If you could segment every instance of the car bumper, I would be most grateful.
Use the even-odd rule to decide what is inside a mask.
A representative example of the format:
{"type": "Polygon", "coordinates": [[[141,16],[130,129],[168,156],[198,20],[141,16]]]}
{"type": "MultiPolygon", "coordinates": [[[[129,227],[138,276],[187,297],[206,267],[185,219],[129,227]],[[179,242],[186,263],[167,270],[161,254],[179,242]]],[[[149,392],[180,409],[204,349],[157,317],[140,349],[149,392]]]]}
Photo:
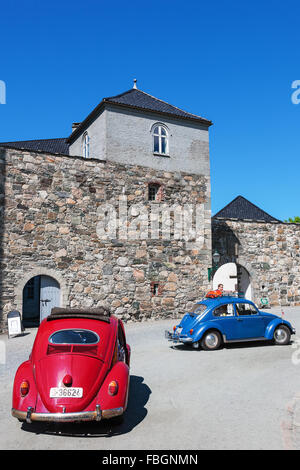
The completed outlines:
{"type": "Polygon", "coordinates": [[[17,418],[28,423],[35,421],[53,422],[57,423],[72,422],[100,421],[104,419],[110,419],[115,417],[120,416],[125,412],[123,407],[112,409],[105,410],[101,410],[100,407],[96,407],[96,410],[92,411],[64,413],[65,412],[55,413],[38,413],[33,410],[30,406],[26,411],[24,411],[13,409],[11,411],[12,416],[17,418]]]}
{"type": "Polygon", "coordinates": [[[175,343],[181,342],[184,343],[192,343],[193,341],[193,339],[192,338],[187,336],[188,335],[181,335],[173,333],[170,332],[166,330],[165,333],[165,338],[175,343]]]}

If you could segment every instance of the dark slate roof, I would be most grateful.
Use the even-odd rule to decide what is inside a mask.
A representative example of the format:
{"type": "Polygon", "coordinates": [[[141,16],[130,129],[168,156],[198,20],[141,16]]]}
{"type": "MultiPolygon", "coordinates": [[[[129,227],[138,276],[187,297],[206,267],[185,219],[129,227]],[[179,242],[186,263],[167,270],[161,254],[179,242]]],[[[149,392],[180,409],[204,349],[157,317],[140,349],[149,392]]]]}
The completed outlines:
{"type": "Polygon", "coordinates": [[[0,147],[7,147],[11,148],[28,150],[33,151],[42,151],[51,153],[55,153],[69,155],[69,146],[66,138],[56,138],[54,139],[50,139],[32,140],[22,141],[8,142],[0,143],[0,147]]]}
{"type": "Polygon", "coordinates": [[[192,114],[182,110],[168,103],[154,97],[138,89],[132,89],[119,95],[113,97],[105,98],[105,102],[115,103],[123,105],[130,106],[146,110],[149,110],[161,113],[171,114],[179,117],[197,120],[205,123],[206,121],[207,125],[212,125],[211,121],[197,115],[192,114]]]}
{"type": "Polygon", "coordinates": [[[68,142],[72,142],[86,128],[89,123],[98,116],[106,104],[110,104],[116,106],[157,113],[181,119],[185,119],[192,120],[201,124],[208,126],[208,127],[212,125],[212,121],[206,119],[200,116],[182,110],[166,102],[152,96],[136,88],[133,88],[123,93],[115,96],[104,98],[99,104],[81,123],[73,132],[68,139],[68,142]]]}
{"type": "Polygon", "coordinates": [[[274,222],[281,222],[281,221],[273,217],[249,201],[242,196],[238,196],[216,214],[213,217],[213,219],[228,219],[249,220],[253,221],[274,222]]]}

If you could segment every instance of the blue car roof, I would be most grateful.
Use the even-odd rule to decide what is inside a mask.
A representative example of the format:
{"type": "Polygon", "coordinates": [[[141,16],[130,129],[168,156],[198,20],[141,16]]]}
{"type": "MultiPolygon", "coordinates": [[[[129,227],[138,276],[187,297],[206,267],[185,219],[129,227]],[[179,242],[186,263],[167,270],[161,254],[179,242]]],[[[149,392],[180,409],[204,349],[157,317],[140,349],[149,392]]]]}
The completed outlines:
{"type": "Polygon", "coordinates": [[[204,304],[208,306],[206,307],[213,307],[225,302],[231,303],[238,302],[252,303],[251,301],[244,298],[237,297],[233,296],[220,296],[222,297],[212,298],[204,298],[200,301],[196,303],[199,304],[204,304]]]}

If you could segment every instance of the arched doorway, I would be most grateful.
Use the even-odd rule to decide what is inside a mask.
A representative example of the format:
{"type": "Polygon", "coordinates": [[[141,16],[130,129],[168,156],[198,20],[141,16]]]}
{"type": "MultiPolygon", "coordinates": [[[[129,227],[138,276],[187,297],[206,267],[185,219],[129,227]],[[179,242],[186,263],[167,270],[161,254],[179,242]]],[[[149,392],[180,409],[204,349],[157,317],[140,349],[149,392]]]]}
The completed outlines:
{"type": "Polygon", "coordinates": [[[238,292],[239,296],[247,299],[252,301],[252,296],[251,279],[250,275],[244,266],[232,262],[223,264],[220,268],[218,268],[213,278],[213,289],[217,289],[217,286],[222,283],[224,287],[224,291],[231,291],[238,292]]]}
{"type": "Polygon", "coordinates": [[[238,280],[239,292],[241,292],[246,299],[251,300],[252,300],[252,291],[250,275],[244,266],[238,265],[238,280]]]}
{"type": "Polygon", "coordinates": [[[38,275],[29,279],[26,283],[23,289],[22,308],[23,315],[22,316],[24,327],[29,327],[38,326],[42,320],[50,314],[53,307],[59,307],[61,302],[60,301],[61,296],[60,289],[60,285],[53,277],[46,275],[38,275]]]}

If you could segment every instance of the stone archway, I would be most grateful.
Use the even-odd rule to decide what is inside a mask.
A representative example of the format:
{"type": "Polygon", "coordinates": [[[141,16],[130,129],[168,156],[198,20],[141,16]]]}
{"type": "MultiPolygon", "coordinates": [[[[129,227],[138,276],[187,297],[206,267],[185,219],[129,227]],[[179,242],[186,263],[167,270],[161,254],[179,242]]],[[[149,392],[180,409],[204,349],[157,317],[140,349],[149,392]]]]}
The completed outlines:
{"type": "Polygon", "coordinates": [[[225,263],[218,268],[213,278],[213,289],[217,289],[218,284],[222,283],[224,287],[224,291],[229,291],[238,292],[241,297],[244,297],[249,300],[252,300],[253,296],[252,288],[251,277],[248,270],[242,265],[234,262],[228,262],[230,263],[225,263]]]}
{"type": "MultiPolygon", "coordinates": [[[[43,268],[36,268],[25,274],[21,281],[17,285],[15,289],[17,310],[21,312],[23,318],[24,289],[31,281],[39,279],[39,283],[41,279],[43,286],[46,290],[50,286],[56,286],[57,294],[58,298],[56,303],[63,307],[67,306],[68,298],[68,290],[65,282],[62,276],[57,272],[55,270],[43,268]]],[[[43,303],[43,312],[39,304],[37,307],[42,320],[49,312],[47,312],[47,303],[43,303]]],[[[39,298],[37,302],[41,302],[39,298]]],[[[48,299],[41,299],[42,300],[50,300],[48,299]]],[[[49,306],[51,305],[49,302],[49,306]]]]}
{"type": "Polygon", "coordinates": [[[241,294],[243,294],[244,297],[249,300],[253,300],[252,297],[252,291],[251,278],[248,272],[244,266],[240,265],[238,265],[237,273],[238,275],[238,289],[241,294]]]}

